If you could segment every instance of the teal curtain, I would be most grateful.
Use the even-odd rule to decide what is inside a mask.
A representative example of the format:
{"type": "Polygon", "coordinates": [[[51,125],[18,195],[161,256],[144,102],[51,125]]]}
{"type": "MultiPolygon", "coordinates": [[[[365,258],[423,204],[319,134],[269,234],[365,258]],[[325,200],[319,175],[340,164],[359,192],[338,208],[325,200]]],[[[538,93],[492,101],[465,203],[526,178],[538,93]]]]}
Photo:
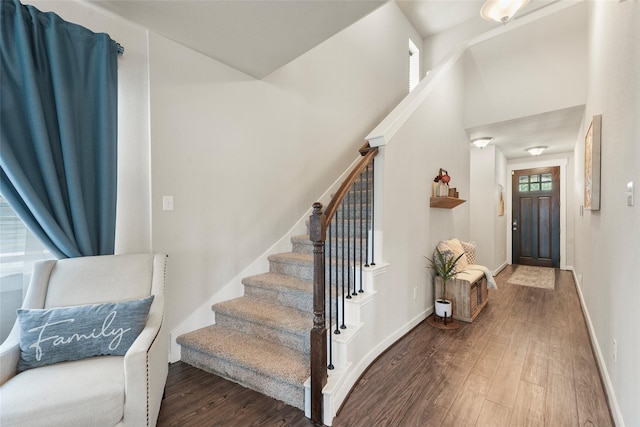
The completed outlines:
{"type": "Polygon", "coordinates": [[[96,34],[85,28],[65,21],[53,13],[44,13],[33,7],[22,5],[18,0],[0,0],[0,192],[33,233],[59,258],[94,255],[113,254],[115,237],[117,150],[117,45],[107,34],[96,34]]]}

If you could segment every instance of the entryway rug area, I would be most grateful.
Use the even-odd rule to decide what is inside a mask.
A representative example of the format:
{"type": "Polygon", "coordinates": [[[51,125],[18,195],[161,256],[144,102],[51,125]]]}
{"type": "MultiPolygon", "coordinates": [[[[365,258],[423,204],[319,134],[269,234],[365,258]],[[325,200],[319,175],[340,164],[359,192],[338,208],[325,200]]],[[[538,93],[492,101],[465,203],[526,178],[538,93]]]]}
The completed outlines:
{"type": "Polygon", "coordinates": [[[529,266],[523,265],[518,265],[515,271],[507,281],[507,283],[516,285],[547,289],[554,289],[555,285],[555,268],[529,266]]]}

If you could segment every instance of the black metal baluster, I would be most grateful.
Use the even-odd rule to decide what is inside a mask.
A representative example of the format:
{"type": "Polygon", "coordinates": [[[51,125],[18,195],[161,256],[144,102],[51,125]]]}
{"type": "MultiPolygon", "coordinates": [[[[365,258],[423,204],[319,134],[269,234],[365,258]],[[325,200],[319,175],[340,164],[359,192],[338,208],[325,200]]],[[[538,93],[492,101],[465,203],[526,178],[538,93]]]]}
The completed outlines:
{"type": "Polygon", "coordinates": [[[346,224],[347,228],[343,236],[342,243],[342,273],[343,277],[346,273],[347,293],[346,299],[351,299],[351,275],[349,271],[349,264],[351,261],[351,249],[349,246],[349,237],[351,234],[351,206],[349,203],[351,196],[348,192],[342,202],[342,207],[347,210],[346,218],[347,218],[346,224]],[[347,254],[345,255],[345,250],[347,254]]]}
{"type": "Polygon", "coordinates": [[[356,240],[357,236],[356,229],[356,223],[357,211],[356,206],[357,202],[356,197],[356,193],[355,180],[350,190],[352,201],[350,205],[353,204],[353,213],[350,217],[353,224],[353,229],[350,235],[349,247],[352,248],[351,259],[351,263],[349,272],[350,276],[352,273],[353,283],[353,291],[352,296],[357,296],[358,295],[356,287],[356,240]]]}
{"type": "Polygon", "coordinates": [[[363,210],[363,199],[364,195],[363,186],[363,174],[361,173],[359,177],[360,195],[360,211],[357,216],[359,220],[360,231],[359,236],[359,253],[360,257],[359,262],[359,280],[360,278],[359,292],[363,294],[363,283],[362,285],[363,277],[363,224],[363,220],[362,216],[364,211],[363,210]]]}
{"type": "Polygon", "coordinates": [[[350,273],[351,265],[351,247],[350,243],[352,231],[351,226],[352,217],[351,214],[351,193],[347,192],[344,203],[343,208],[346,204],[347,220],[347,229],[346,238],[343,242],[343,246],[346,245],[347,247],[347,255],[345,259],[347,268],[346,267],[347,283],[347,293],[346,298],[351,300],[351,271],[350,273]]]}
{"type": "Polygon", "coordinates": [[[365,218],[366,226],[366,233],[364,236],[366,244],[366,258],[365,267],[370,267],[369,260],[369,228],[370,206],[370,201],[368,196],[369,192],[370,173],[369,164],[366,167],[366,173],[367,177],[366,184],[366,191],[367,195],[366,202],[366,214],[365,218]]]}
{"type": "Polygon", "coordinates": [[[335,278],[336,300],[335,304],[336,322],[336,328],[333,334],[340,334],[339,325],[339,270],[339,257],[338,248],[337,244],[340,233],[339,220],[340,222],[340,214],[338,209],[335,214],[333,221],[336,227],[335,240],[334,244],[335,244],[336,257],[335,262],[335,278]]]}
{"type": "MultiPolygon", "coordinates": [[[[332,298],[332,258],[331,254],[332,236],[332,227],[330,222],[327,228],[328,228],[328,234],[329,250],[327,255],[326,242],[325,245],[325,265],[327,265],[326,260],[328,256],[328,277],[329,299],[325,303],[328,308],[329,331],[332,327],[332,308],[331,304],[332,298]]],[[[332,362],[332,340],[329,334],[328,344],[329,362],[327,369],[333,370],[334,366],[332,362]]]]}
{"type": "MultiPolygon", "coordinates": [[[[341,322],[340,329],[346,329],[345,318],[345,261],[345,250],[344,246],[345,236],[345,226],[346,228],[345,219],[344,204],[344,200],[343,200],[340,207],[341,208],[337,210],[342,210],[342,218],[341,241],[341,245],[342,245],[340,258],[342,270],[341,274],[342,300],[342,311],[341,322]]],[[[350,297],[347,291],[347,298],[351,298],[350,297]]]]}
{"type": "Polygon", "coordinates": [[[374,225],[375,221],[375,158],[371,160],[372,172],[373,177],[374,175],[374,180],[372,181],[371,202],[371,264],[372,266],[376,265],[375,262],[374,249],[375,251],[375,229],[374,225]]]}

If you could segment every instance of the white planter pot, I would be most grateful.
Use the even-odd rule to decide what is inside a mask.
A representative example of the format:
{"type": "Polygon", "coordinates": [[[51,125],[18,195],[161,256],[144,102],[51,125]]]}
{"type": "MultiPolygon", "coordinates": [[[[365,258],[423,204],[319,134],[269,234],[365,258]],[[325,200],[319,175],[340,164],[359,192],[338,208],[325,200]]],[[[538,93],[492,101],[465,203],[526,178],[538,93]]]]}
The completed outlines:
{"type": "Polygon", "coordinates": [[[448,300],[441,300],[439,299],[435,301],[435,314],[440,317],[451,317],[452,309],[452,305],[450,301],[448,300]]]}

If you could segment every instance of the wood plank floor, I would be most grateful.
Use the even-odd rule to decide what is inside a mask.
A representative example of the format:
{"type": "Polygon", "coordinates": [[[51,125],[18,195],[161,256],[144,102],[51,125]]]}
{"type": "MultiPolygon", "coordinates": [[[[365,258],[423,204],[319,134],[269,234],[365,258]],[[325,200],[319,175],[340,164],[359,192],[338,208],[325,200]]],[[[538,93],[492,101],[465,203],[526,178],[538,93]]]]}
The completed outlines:
{"type": "MultiPolygon", "coordinates": [[[[333,423],[334,427],[371,426],[474,426],[478,427],[493,426],[613,426],[571,273],[557,270],[555,291],[506,284],[515,266],[509,266],[496,277],[499,290],[490,292],[489,303],[472,324],[462,323],[461,329],[445,331],[435,329],[423,322],[381,356],[362,376],[333,423]]],[[[165,397],[157,426],[311,426],[301,411],[238,385],[179,362],[170,366],[165,397]]]]}

